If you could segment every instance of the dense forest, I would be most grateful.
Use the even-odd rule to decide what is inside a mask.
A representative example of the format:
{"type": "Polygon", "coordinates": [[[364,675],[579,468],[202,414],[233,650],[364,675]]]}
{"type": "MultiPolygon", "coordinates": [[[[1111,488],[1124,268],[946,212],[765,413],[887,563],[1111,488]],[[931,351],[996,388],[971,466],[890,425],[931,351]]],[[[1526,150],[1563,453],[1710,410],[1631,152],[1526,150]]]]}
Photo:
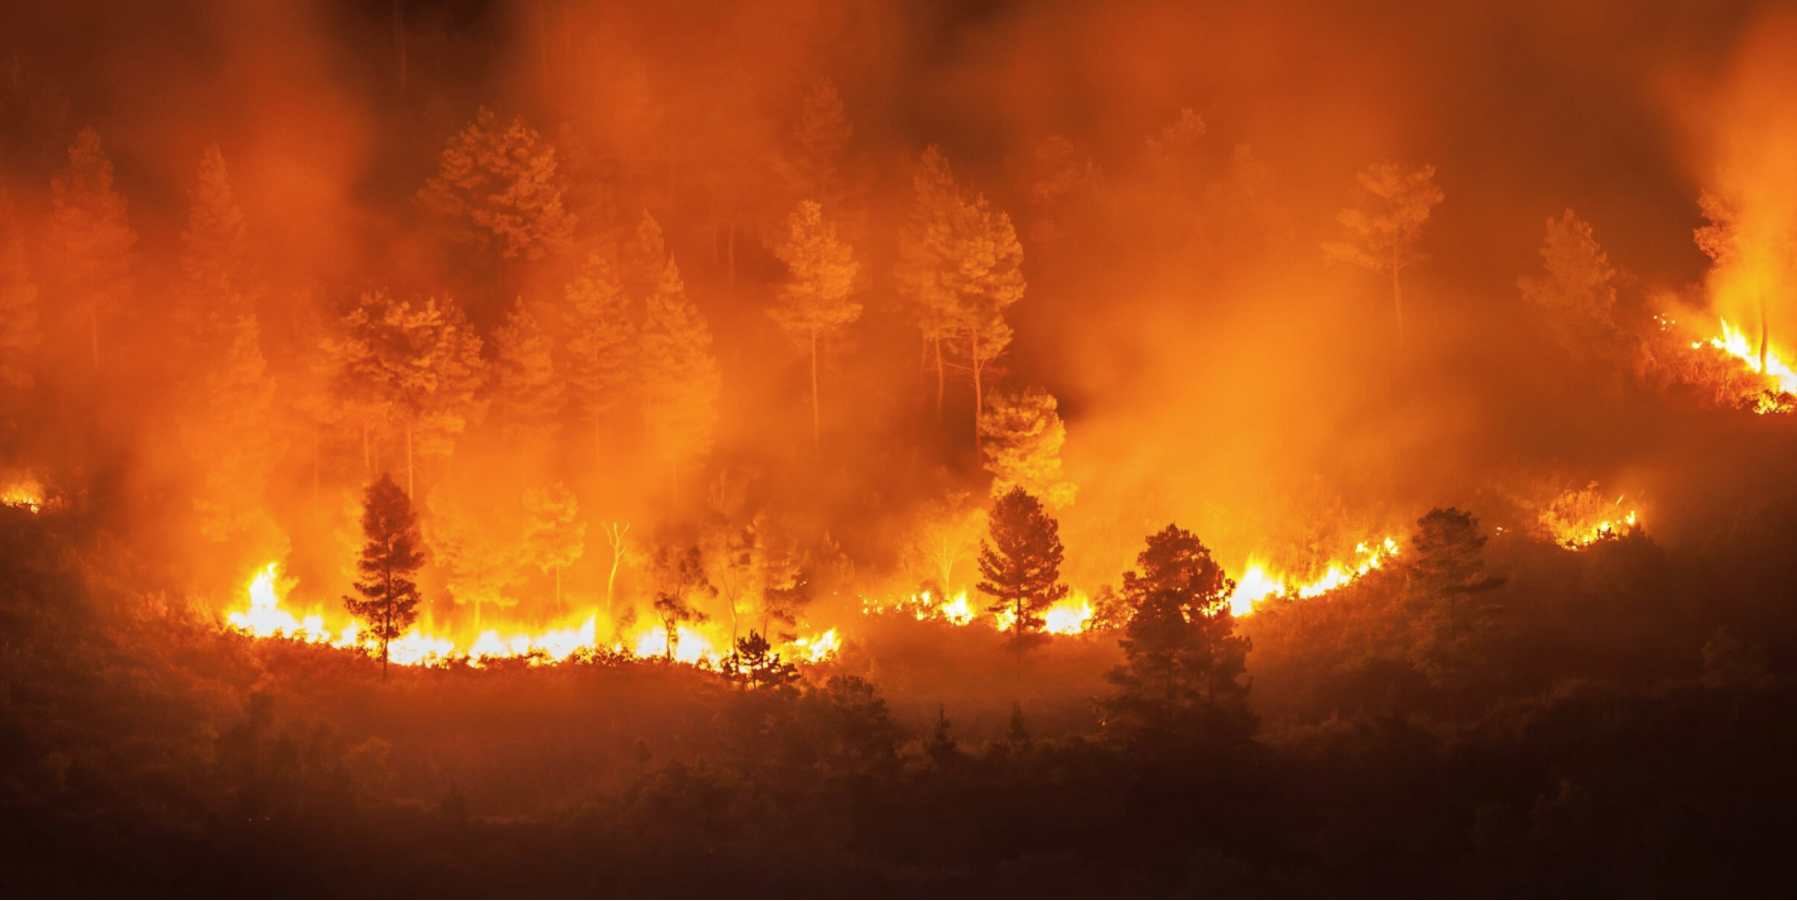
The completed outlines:
{"type": "Polygon", "coordinates": [[[0,42],[0,873],[29,894],[837,896],[1760,894],[1791,884],[1788,760],[1797,749],[1797,473],[1795,132],[1797,18],[1768,4],[1281,4],[769,2],[184,2],[152,8],[84,1],[18,11],[0,42]]]}

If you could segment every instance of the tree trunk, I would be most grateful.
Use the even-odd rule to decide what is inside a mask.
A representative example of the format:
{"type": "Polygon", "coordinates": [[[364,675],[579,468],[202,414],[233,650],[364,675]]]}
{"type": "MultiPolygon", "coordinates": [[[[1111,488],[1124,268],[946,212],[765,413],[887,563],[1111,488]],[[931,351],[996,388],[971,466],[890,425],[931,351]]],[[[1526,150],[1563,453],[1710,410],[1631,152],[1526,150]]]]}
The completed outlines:
{"type": "Polygon", "coordinates": [[[815,328],[810,332],[810,378],[814,443],[814,453],[821,455],[821,424],[819,390],[817,338],[817,332],[815,328]]]}
{"type": "Polygon", "coordinates": [[[1759,371],[1763,374],[1767,374],[1768,344],[1768,326],[1767,309],[1763,290],[1757,294],[1760,332],[1759,341],[1759,371]]]}
{"type": "Polygon", "coordinates": [[[399,85],[401,96],[405,94],[407,86],[407,60],[403,8],[403,0],[393,0],[392,8],[395,45],[397,52],[399,85]]]}
{"type": "Polygon", "coordinates": [[[936,405],[936,411],[939,422],[942,417],[945,387],[945,366],[942,351],[940,337],[934,339],[937,380],[936,405]]]}
{"type": "Polygon", "coordinates": [[[365,481],[372,481],[372,463],[370,441],[370,428],[365,422],[362,427],[362,445],[364,457],[365,477],[365,481]]]}
{"type": "Polygon", "coordinates": [[[1404,339],[1404,321],[1401,288],[1399,277],[1400,273],[1397,247],[1394,245],[1392,264],[1392,281],[1395,316],[1400,349],[1402,348],[1404,339]]]}
{"type": "Polygon", "coordinates": [[[615,621],[614,612],[614,600],[615,582],[622,557],[622,533],[618,532],[612,542],[614,551],[613,560],[608,577],[606,592],[606,609],[608,620],[615,621]]]}
{"type": "Polygon", "coordinates": [[[547,21],[549,13],[546,0],[539,4],[538,13],[541,73],[542,87],[546,92],[549,88],[551,70],[549,52],[549,42],[547,28],[547,21]]]}
{"type": "Polygon", "coordinates": [[[311,516],[316,519],[318,512],[319,486],[320,480],[320,439],[321,426],[315,423],[314,431],[311,496],[311,516]]]}
{"type": "Polygon", "coordinates": [[[410,425],[406,428],[407,490],[408,499],[415,498],[413,439],[413,429],[410,425]]]}
{"type": "Polygon", "coordinates": [[[980,357],[979,332],[977,318],[970,328],[970,364],[972,372],[975,395],[974,423],[975,427],[976,460],[978,460],[983,449],[983,445],[979,422],[983,407],[982,364],[980,357]]]}

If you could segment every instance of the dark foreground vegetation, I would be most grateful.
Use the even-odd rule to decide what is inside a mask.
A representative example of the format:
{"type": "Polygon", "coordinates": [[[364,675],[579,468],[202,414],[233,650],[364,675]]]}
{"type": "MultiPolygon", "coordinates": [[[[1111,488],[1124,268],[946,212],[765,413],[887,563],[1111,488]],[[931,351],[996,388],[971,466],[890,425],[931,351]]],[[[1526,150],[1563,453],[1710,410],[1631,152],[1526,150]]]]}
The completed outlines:
{"type": "MultiPolygon", "coordinates": [[[[236,636],[174,603],[157,608],[121,586],[150,573],[77,512],[0,512],[0,871],[17,894],[744,895],[1744,894],[1777,892],[1796,875],[1783,841],[1797,824],[1791,763],[1797,728],[1788,625],[1763,594],[1788,565],[1744,542],[1685,560],[1636,535],[1573,552],[1522,540],[1492,542],[1487,563],[1508,578],[1480,603],[1493,613],[1477,669],[1446,677],[1388,615],[1411,569],[1324,600],[1272,608],[1244,621],[1256,724],[1223,716],[1235,701],[1215,692],[1158,722],[1119,707],[1114,639],[1151,640],[1136,628],[1063,640],[1029,651],[1022,705],[1005,718],[972,704],[931,709],[929,674],[903,671],[906,643],[930,642],[942,654],[1007,660],[1000,637],[925,623],[880,631],[798,682],[750,686],[690,667],[602,656],[556,667],[397,668],[383,681],[378,661],[337,650],[236,636]],[[912,693],[888,699],[860,674],[874,668],[912,693]]],[[[986,662],[924,658],[923,667],[974,672],[986,662]]]]}

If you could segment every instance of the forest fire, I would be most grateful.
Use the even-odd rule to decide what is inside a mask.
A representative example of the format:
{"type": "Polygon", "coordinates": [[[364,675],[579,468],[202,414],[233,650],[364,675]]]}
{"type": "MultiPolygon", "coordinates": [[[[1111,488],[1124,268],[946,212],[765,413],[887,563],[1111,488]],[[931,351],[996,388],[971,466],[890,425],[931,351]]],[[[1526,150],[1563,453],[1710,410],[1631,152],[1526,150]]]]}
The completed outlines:
{"type": "Polygon", "coordinates": [[[1772,895],[1790,884],[1797,752],[1797,473],[1797,10],[1763,0],[1710,3],[1173,3],[1156,0],[387,1],[12,3],[0,51],[0,874],[25,896],[839,897],[1772,895]]]}
{"type": "MultiPolygon", "coordinates": [[[[1765,379],[1769,388],[1756,400],[1754,409],[1758,414],[1793,412],[1792,396],[1797,396],[1797,371],[1793,371],[1776,350],[1766,349],[1763,361],[1752,340],[1724,320],[1720,320],[1721,336],[1709,339],[1707,346],[1733,357],[1742,366],[1765,379]]],[[[1697,342],[1693,348],[1705,346],[1706,342],[1697,342]]]]}

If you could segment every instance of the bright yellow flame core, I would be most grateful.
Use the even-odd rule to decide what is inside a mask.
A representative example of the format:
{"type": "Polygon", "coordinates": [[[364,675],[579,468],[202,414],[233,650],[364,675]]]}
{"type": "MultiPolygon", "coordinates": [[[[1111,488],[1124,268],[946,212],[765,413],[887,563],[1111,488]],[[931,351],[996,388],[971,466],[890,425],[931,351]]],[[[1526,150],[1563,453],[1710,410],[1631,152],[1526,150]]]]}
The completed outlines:
{"type": "MultiPolygon", "coordinates": [[[[1721,320],[1722,335],[1709,341],[1711,346],[1739,359],[1751,371],[1762,374],[1774,383],[1779,391],[1789,394],[1797,394],[1797,373],[1776,352],[1768,346],[1764,371],[1762,373],[1758,350],[1754,341],[1732,326],[1725,320],[1721,320]]],[[[1778,411],[1780,406],[1762,401],[1756,411],[1762,413],[1778,411]]]]}
{"type": "MultiPolygon", "coordinates": [[[[412,628],[388,645],[389,660],[397,665],[424,665],[464,657],[476,668],[489,661],[527,657],[533,665],[565,661],[583,649],[599,647],[598,616],[596,612],[579,621],[556,625],[537,632],[484,630],[465,646],[454,639],[421,626],[412,628]]],[[[362,625],[353,619],[333,632],[320,611],[299,616],[284,607],[277,587],[277,564],[270,564],[256,574],[248,586],[248,607],[227,614],[227,622],[233,628],[257,638],[284,637],[343,648],[362,646],[362,625]]],[[[673,658],[684,663],[717,663],[720,657],[709,637],[685,625],[677,627],[673,658]]],[[[823,662],[838,653],[842,641],[834,629],[794,642],[781,653],[808,662],[823,662]]],[[[623,653],[627,647],[638,657],[657,658],[667,655],[668,643],[665,630],[657,624],[638,633],[628,645],[619,644],[611,649],[623,653]]]]}
{"type": "Polygon", "coordinates": [[[1238,617],[1252,614],[1256,604],[1270,597],[1290,595],[1305,599],[1315,598],[1348,585],[1382,567],[1399,553],[1400,546],[1394,538],[1388,537],[1375,546],[1363,543],[1356,546],[1352,562],[1330,562],[1320,574],[1304,581],[1271,572],[1267,564],[1252,556],[1243,569],[1230,600],[1231,612],[1238,617]]]}

